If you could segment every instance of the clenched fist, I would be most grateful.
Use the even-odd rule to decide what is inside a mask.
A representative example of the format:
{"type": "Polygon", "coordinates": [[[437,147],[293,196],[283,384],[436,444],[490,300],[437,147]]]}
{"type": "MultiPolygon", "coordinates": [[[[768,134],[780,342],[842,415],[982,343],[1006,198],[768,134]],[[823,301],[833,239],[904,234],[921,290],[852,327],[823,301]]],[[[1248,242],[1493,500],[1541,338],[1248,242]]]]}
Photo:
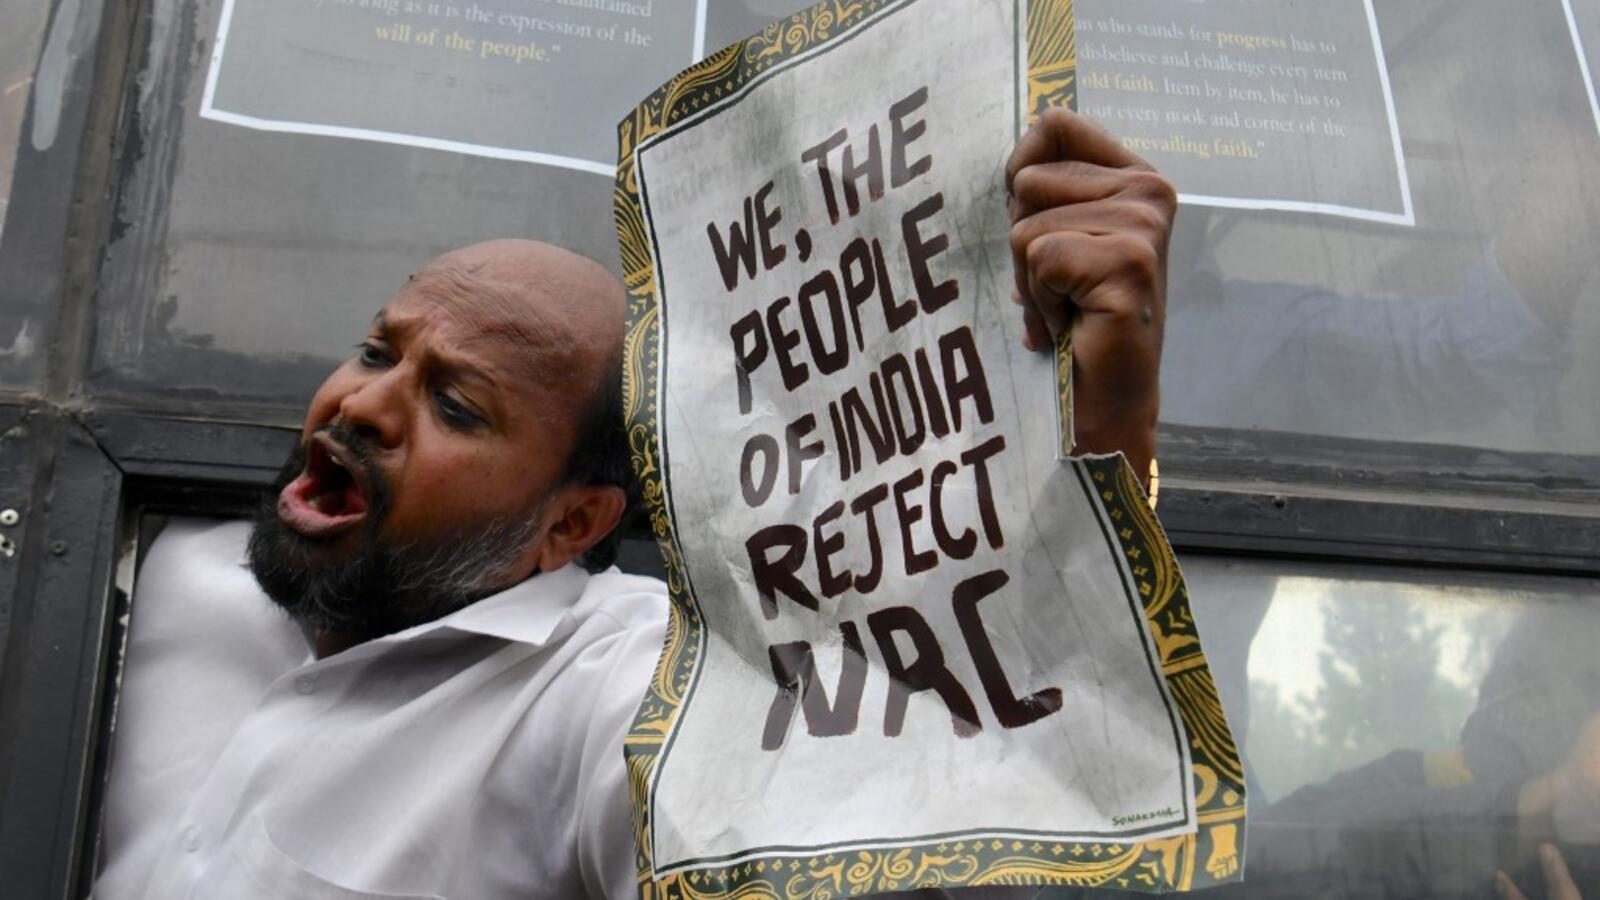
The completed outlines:
{"type": "Polygon", "coordinates": [[[1072,337],[1076,451],[1094,453],[1124,452],[1135,472],[1144,480],[1154,454],[1160,401],[1159,368],[1164,326],[1167,247],[1177,203],[1173,187],[1147,163],[1089,120],[1060,107],[1048,110],[1019,141],[1006,168],[1016,281],[1015,298],[1024,312],[1024,344],[1031,349],[1046,350],[1069,329],[1072,337]]]}

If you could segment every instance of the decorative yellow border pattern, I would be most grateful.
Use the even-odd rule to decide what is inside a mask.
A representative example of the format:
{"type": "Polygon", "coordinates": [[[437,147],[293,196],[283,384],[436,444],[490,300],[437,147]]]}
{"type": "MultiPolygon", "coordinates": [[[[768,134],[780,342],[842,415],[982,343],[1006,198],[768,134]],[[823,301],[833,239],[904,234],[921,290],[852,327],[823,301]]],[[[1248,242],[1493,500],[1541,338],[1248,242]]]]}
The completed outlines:
{"type": "MultiPolygon", "coordinates": [[[[1161,669],[1190,739],[1200,831],[1192,835],[1135,843],[995,839],[942,841],[880,850],[854,850],[806,856],[779,856],[652,879],[649,792],[653,768],[696,672],[704,629],[671,528],[656,424],[660,359],[658,291],[635,172],[635,150],[648,138],[739,90],[746,82],[784,59],[844,34],[896,0],[825,0],[703,60],[651,95],[618,125],[619,150],[614,213],[629,299],[624,394],[635,471],[643,485],[650,521],[663,553],[672,605],[667,640],[624,747],[631,787],[640,890],[643,900],[816,900],[917,887],[995,884],[1056,884],[1083,887],[1108,886],[1158,892],[1202,888],[1239,877],[1245,807],[1243,772],[1197,634],[1176,561],[1132,471],[1120,459],[1079,460],[1127,561],[1160,656],[1161,669]]],[[[1075,49],[1072,0],[1032,0],[1028,23],[1030,120],[1050,105],[1076,106],[1075,49]]],[[[1070,411],[1070,345],[1058,347],[1058,381],[1064,411],[1070,411]]]]}
{"type": "MultiPolygon", "coordinates": [[[[1058,106],[1077,110],[1075,25],[1072,0],[1035,0],[1029,4],[1028,39],[1029,58],[1027,114],[1030,125],[1048,108],[1058,106]]],[[[1056,342],[1056,374],[1060,452],[1062,457],[1070,456],[1073,450],[1072,361],[1070,331],[1056,342]]]]}

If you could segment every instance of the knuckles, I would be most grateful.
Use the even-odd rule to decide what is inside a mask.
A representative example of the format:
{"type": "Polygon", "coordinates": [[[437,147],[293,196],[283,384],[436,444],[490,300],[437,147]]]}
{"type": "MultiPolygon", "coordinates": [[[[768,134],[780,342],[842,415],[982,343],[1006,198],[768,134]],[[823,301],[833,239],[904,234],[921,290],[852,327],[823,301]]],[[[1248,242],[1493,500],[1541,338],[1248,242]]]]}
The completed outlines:
{"type": "Polygon", "coordinates": [[[1011,225],[1009,235],[1009,242],[1014,253],[1023,257],[1028,251],[1029,246],[1033,241],[1039,229],[1038,225],[1033,221],[1032,216],[1018,220],[1011,225]]]}
{"type": "Polygon", "coordinates": [[[1048,232],[1029,242],[1022,251],[1033,277],[1055,282],[1076,280],[1075,262],[1079,256],[1073,252],[1072,244],[1077,241],[1087,239],[1084,235],[1066,232],[1048,232]]]}
{"type": "Polygon", "coordinates": [[[1045,239],[1057,237],[1099,241],[1115,259],[1114,269],[1119,276],[1153,282],[1159,279],[1163,253],[1172,218],[1151,204],[1131,201],[1111,201],[1102,206],[1102,214],[1092,223],[1079,223],[1070,228],[1052,228],[1047,213],[1033,215],[1011,225],[1009,239],[1014,254],[1027,260],[1030,267],[1050,263],[1057,254],[1073,257],[1067,264],[1072,264],[1077,257],[1061,248],[1064,241],[1045,239]]]}
{"type": "Polygon", "coordinates": [[[1108,236],[1113,243],[1113,251],[1120,273],[1129,280],[1141,283],[1153,283],[1159,280],[1161,264],[1160,253],[1152,242],[1142,236],[1124,232],[1108,236]]]}
{"type": "Polygon", "coordinates": [[[1166,245],[1178,207],[1177,193],[1170,182],[1142,159],[1115,169],[1063,158],[1062,144],[1076,125],[1074,114],[1060,107],[1045,110],[1018,146],[1007,168],[1011,198],[1008,207],[1014,217],[1009,236],[1012,251],[1035,278],[1084,284],[1109,280],[1134,288],[1106,311],[1149,323],[1159,312],[1166,245]],[[1066,196],[1099,196],[1079,203],[1057,203],[1050,199],[1066,196]],[[1094,179],[1094,187],[1072,189],[1074,181],[1094,179]],[[1071,208],[1071,214],[1051,213],[1071,208]]]}
{"type": "Polygon", "coordinates": [[[1172,215],[1152,203],[1135,201],[1127,203],[1121,212],[1129,221],[1133,230],[1149,237],[1158,237],[1164,235],[1170,227],[1172,215]]]}
{"type": "Polygon", "coordinates": [[[1151,168],[1127,169],[1128,186],[1126,192],[1147,202],[1168,222],[1174,217],[1178,204],[1177,194],[1171,183],[1151,168]]]}
{"type": "MultiPolygon", "coordinates": [[[[1121,220],[1128,220],[1136,227],[1152,232],[1169,230],[1176,214],[1178,203],[1176,191],[1168,180],[1152,169],[1145,167],[1109,170],[1117,183],[1102,200],[1093,200],[1107,210],[1107,226],[1121,220]]],[[[1017,215],[1023,208],[1044,212],[1049,206],[1048,198],[1066,193],[1060,186],[1075,179],[1091,177],[1087,167],[1068,161],[1065,165],[1050,166],[1036,165],[1025,167],[1015,175],[1011,195],[1008,199],[1008,208],[1021,225],[1027,218],[1017,215]]]]}

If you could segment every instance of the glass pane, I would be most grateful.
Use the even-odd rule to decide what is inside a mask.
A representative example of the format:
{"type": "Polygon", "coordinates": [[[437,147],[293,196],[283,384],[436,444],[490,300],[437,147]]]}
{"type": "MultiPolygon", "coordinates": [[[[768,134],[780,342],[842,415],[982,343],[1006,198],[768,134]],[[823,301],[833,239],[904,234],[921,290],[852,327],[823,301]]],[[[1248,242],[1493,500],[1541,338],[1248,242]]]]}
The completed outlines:
{"type": "MultiPolygon", "coordinates": [[[[17,158],[22,148],[31,144],[35,149],[48,149],[53,139],[37,120],[31,134],[23,132],[25,116],[35,92],[35,75],[51,7],[49,0],[0,0],[0,243],[4,240],[9,221],[12,235],[24,233],[22,209],[10,210],[17,158]]],[[[7,390],[34,387],[42,383],[48,339],[43,329],[54,310],[47,299],[18,296],[26,291],[12,293],[15,299],[0,305],[0,386],[7,390]]],[[[47,106],[52,96],[59,101],[65,69],[60,39],[54,41],[55,78],[47,76],[40,91],[47,106]]]]}
{"type": "Polygon", "coordinates": [[[757,32],[778,19],[814,5],[806,0],[709,0],[715,15],[708,16],[706,47],[708,51],[723,47],[757,32]]]}
{"type": "Polygon", "coordinates": [[[1241,1],[1200,4],[1079,0],[1081,102],[1167,171],[1186,200],[1174,237],[1164,373],[1164,420],[1169,423],[1585,455],[1600,453],[1600,266],[1600,124],[1577,40],[1600,44],[1600,12],[1593,1],[1375,0],[1370,24],[1361,4],[1259,4],[1241,1]],[[1344,205],[1333,211],[1250,210],[1239,198],[1344,205]]]}
{"type": "Polygon", "coordinates": [[[1234,897],[1492,897],[1496,870],[1513,875],[1529,896],[1545,897],[1535,851],[1544,841],[1558,845],[1581,885],[1600,884],[1600,723],[1600,581],[1245,561],[1200,557],[1185,560],[1185,573],[1218,685],[1244,754],[1251,793],[1246,885],[1234,897]]]}
{"type": "Polygon", "coordinates": [[[278,424],[296,421],[311,391],[363,333],[368,319],[417,266],[444,250],[492,237],[529,236],[560,244],[620,269],[611,210],[617,124],[635,102],[694,59],[696,52],[757,29],[782,3],[766,0],[709,0],[702,34],[692,5],[460,3],[279,4],[273,0],[236,0],[222,28],[223,0],[155,0],[146,71],[137,80],[135,159],[122,188],[119,229],[103,274],[94,377],[99,391],[153,407],[176,405],[278,424]],[[212,66],[213,38],[222,50],[212,66]]]}
{"type": "Polygon", "coordinates": [[[3,234],[18,148],[23,138],[21,131],[24,115],[31,95],[41,42],[50,7],[46,0],[0,0],[0,234],[3,234]]]}
{"type": "MultiPolygon", "coordinates": [[[[1600,454],[1600,256],[1600,132],[1583,61],[1600,41],[1593,0],[1424,0],[1342,4],[1284,4],[1267,16],[1253,0],[1180,4],[1143,0],[1080,0],[1081,105],[1169,170],[1188,199],[1174,235],[1164,378],[1167,423],[1581,455],[1600,454]],[[1366,138],[1320,138],[1314,165],[1273,169],[1236,140],[1277,120],[1335,130],[1365,122],[1366,138]],[[1285,64],[1303,43],[1330,80],[1316,101],[1346,113],[1283,112],[1310,78],[1248,67],[1285,64]],[[1208,160],[1190,166],[1182,118],[1208,86],[1243,98],[1202,103],[1208,113],[1265,112],[1206,126],[1208,160]],[[1255,182],[1348,210],[1284,211],[1215,204],[1218,195],[1249,192],[1255,182]],[[1166,88],[1162,59],[1129,62],[1162,43],[1188,56],[1187,87],[1166,88]],[[1148,108],[1178,117],[1146,134],[1131,116],[1148,108]],[[1263,33],[1218,49],[1219,34],[1241,21],[1263,33]],[[1163,27],[1182,18],[1203,36],[1165,37],[1163,27]]],[[[243,1],[231,30],[218,29],[222,0],[156,0],[135,99],[134,156],[120,194],[119,226],[103,274],[93,381],[101,394],[255,421],[288,422],[375,309],[420,262],[450,247],[493,236],[526,235],[554,241],[617,266],[609,176],[525,157],[609,145],[626,96],[641,96],[679,63],[691,7],[639,6],[651,13],[627,25],[645,36],[624,79],[577,78],[565,63],[590,51],[566,30],[580,13],[539,16],[543,28],[467,18],[497,4],[391,3],[316,5],[316,18],[264,20],[246,11],[289,6],[243,1]],[[324,25],[349,36],[348,53],[300,48],[322,78],[262,79],[294,30],[324,25]],[[441,81],[481,76],[483,111],[500,92],[550,107],[502,119],[441,105],[441,81]],[[508,40],[485,59],[484,35],[521,27],[525,59],[508,40]],[[209,92],[213,43],[224,35],[220,87],[209,92]],[[506,142],[507,159],[456,144],[506,142]],[[317,133],[270,131],[299,116],[317,133]],[[472,116],[490,123],[474,138],[472,116]]],[[[795,0],[709,0],[697,45],[710,50],[806,3],[795,0]]]]}

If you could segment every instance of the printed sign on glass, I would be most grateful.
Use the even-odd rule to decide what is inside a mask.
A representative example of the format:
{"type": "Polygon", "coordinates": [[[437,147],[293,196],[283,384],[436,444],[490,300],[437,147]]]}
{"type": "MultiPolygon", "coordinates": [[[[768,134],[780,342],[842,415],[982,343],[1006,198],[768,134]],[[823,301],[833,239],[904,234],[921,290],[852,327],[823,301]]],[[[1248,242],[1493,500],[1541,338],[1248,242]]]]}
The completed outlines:
{"type": "Polygon", "coordinates": [[[1078,0],[1081,109],[1121,137],[1124,145],[1152,162],[1177,187],[1185,204],[1311,212],[1403,225],[1414,225],[1411,193],[1381,39],[1370,0],[1293,3],[1227,0],[1175,3],[1170,0],[1078,0]]]}
{"type": "Polygon", "coordinates": [[[379,141],[531,162],[612,175],[613,135],[590,126],[595,108],[625,110],[638,96],[700,56],[706,2],[667,3],[653,0],[251,0],[225,0],[201,111],[201,117],[259,129],[379,141]]]}

